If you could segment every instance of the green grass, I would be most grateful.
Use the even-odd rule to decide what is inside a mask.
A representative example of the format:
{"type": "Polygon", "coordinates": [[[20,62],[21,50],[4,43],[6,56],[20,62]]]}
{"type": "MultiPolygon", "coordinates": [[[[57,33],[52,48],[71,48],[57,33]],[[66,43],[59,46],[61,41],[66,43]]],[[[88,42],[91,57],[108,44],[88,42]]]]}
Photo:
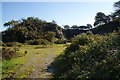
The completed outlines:
{"type": "MultiPolygon", "coordinates": [[[[21,49],[17,52],[19,52],[19,56],[22,56],[24,57],[20,57],[19,57],[15,59],[7,60],[3,60],[2,63],[2,78],[7,78],[13,75],[18,68],[24,64],[25,64],[25,63],[27,60],[29,56],[28,54],[24,56],[23,55],[24,55],[24,49],[21,49]]],[[[12,46],[11,48],[13,48],[12,46]]],[[[10,48],[10,47],[9,46],[9,48],[10,48]]]]}
{"type": "MultiPolygon", "coordinates": [[[[23,57],[20,57],[16,59],[11,59],[11,60],[4,60],[2,61],[2,78],[9,78],[10,76],[12,76],[19,67],[22,66],[23,64],[25,64],[28,59],[30,55],[29,55],[29,52],[28,52],[28,54],[26,54],[26,55],[24,54],[25,51],[30,51],[32,47],[34,47],[34,46],[30,46],[29,44],[28,46],[22,46],[19,50],[18,52],[19,52],[19,56],[23,56],[23,57]],[[25,56],[24,56],[25,55],[25,56]]],[[[7,48],[11,48],[12,49],[13,47],[7,47],[7,48]]]]}
{"type": "Polygon", "coordinates": [[[2,74],[3,72],[2,77],[3,78],[9,77],[13,75],[16,69],[18,69],[18,67],[20,67],[23,63],[24,65],[25,61],[27,58],[26,59],[20,58],[16,59],[12,59],[8,61],[6,61],[6,60],[2,62],[2,74]]]}
{"type": "MultiPolygon", "coordinates": [[[[66,47],[65,45],[67,44],[53,44],[55,45],[48,46],[45,48],[38,48],[40,47],[44,47],[40,45],[25,45],[21,47],[20,46],[19,52],[18,50],[20,56],[23,56],[15,59],[7,60],[3,60],[2,65],[2,78],[10,78],[8,77],[13,76],[14,73],[15,75],[15,73],[18,69],[20,67],[24,64],[29,60],[31,56],[38,58],[42,58],[41,59],[45,57],[46,57],[48,56],[44,54],[50,53],[48,54],[57,54],[59,55],[66,47]],[[41,53],[41,54],[40,56],[34,55],[36,53],[41,53]],[[25,51],[27,51],[27,52],[26,56],[25,53],[24,55],[25,51]],[[38,47],[37,49],[35,48],[38,47]]],[[[16,74],[16,79],[17,78],[22,78],[26,77],[31,73],[32,69],[32,68],[31,66],[27,66],[22,72],[16,74]]],[[[10,47],[8,48],[12,48],[14,47],[10,47]]],[[[41,61],[42,63],[42,60],[41,61]]]]}

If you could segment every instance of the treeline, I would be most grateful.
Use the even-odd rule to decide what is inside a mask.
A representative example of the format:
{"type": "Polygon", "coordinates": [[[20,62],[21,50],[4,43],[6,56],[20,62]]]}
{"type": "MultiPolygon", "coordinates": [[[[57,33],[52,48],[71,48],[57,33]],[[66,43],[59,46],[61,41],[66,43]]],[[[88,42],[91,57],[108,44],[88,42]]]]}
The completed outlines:
{"type": "Polygon", "coordinates": [[[66,30],[67,29],[75,29],[84,30],[88,30],[92,29],[92,25],[90,24],[86,24],[88,25],[77,26],[79,25],[74,25],[70,27],[69,25],[64,25],[64,29],[66,30]]]}

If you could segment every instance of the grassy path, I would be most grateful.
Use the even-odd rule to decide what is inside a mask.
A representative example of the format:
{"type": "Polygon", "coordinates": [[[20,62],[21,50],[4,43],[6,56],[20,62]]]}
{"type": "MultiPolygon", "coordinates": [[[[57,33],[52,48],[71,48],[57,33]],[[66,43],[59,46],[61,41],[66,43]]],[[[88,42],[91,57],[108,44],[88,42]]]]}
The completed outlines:
{"type": "Polygon", "coordinates": [[[53,61],[56,56],[57,56],[66,48],[65,45],[54,45],[54,46],[47,48],[41,48],[35,49],[34,45],[33,47],[28,47],[24,48],[26,47],[22,48],[28,51],[28,55],[27,53],[28,57],[26,58],[28,58],[25,64],[24,64],[17,70],[16,71],[16,72],[13,77],[16,78],[52,78],[52,73],[47,71],[47,67],[48,69],[49,67],[53,61]]]}

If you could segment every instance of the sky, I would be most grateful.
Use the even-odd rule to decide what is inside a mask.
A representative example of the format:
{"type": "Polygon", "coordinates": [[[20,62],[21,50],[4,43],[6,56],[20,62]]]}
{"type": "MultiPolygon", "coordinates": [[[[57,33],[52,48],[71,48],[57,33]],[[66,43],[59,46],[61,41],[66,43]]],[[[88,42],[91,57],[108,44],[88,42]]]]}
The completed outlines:
{"type": "MultiPolygon", "coordinates": [[[[64,25],[70,25],[70,26],[74,25],[78,25],[78,26],[82,25],[91,24],[93,25],[95,16],[97,12],[102,12],[106,14],[107,15],[114,11],[114,7],[113,6],[114,2],[112,1],[110,2],[2,2],[2,24],[3,24],[11,20],[19,20],[23,18],[30,17],[37,17],[43,20],[50,22],[53,20],[56,21],[57,24],[61,26],[64,25]]],[[[1,31],[7,29],[2,25],[0,25],[1,26],[0,29],[1,31]]]]}

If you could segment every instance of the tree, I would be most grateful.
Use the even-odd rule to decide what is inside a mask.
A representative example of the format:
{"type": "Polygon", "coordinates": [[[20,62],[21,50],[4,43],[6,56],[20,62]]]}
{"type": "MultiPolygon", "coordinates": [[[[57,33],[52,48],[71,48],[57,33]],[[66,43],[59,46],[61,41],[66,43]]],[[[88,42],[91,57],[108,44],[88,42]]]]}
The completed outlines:
{"type": "Polygon", "coordinates": [[[85,25],[77,27],[81,30],[88,29],[90,28],[87,26],[83,26],[85,25]]]}
{"type": "Polygon", "coordinates": [[[120,1],[116,2],[114,4],[115,9],[114,16],[115,17],[117,18],[118,17],[119,19],[120,15],[120,1]]]}
{"type": "Polygon", "coordinates": [[[117,12],[118,11],[120,10],[120,1],[114,3],[114,6],[117,12]]]}
{"type": "Polygon", "coordinates": [[[78,29],[78,26],[76,25],[74,25],[70,28],[77,29],[78,29]]]}
{"type": "Polygon", "coordinates": [[[8,28],[12,27],[18,24],[20,22],[13,20],[10,21],[4,24],[5,27],[9,26],[8,27],[8,28]]]}
{"type": "Polygon", "coordinates": [[[10,23],[8,22],[6,23],[4,23],[5,28],[7,26],[9,26],[10,29],[10,23]]]}
{"type": "Polygon", "coordinates": [[[70,29],[70,26],[68,25],[64,25],[64,29],[70,29]]]}
{"type": "Polygon", "coordinates": [[[54,20],[51,21],[53,22],[51,23],[56,24],[56,21],[54,20]]]}
{"type": "Polygon", "coordinates": [[[89,27],[89,29],[92,29],[92,25],[91,24],[87,24],[87,27],[89,27]]]}
{"type": "Polygon", "coordinates": [[[98,12],[95,17],[95,19],[94,26],[98,25],[107,24],[108,22],[108,18],[104,13],[100,12],[98,12]]]}
{"type": "Polygon", "coordinates": [[[8,30],[7,30],[3,32],[2,31],[3,42],[19,42],[23,43],[25,41],[27,33],[28,33],[27,29],[24,27],[21,26],[17,27],[13,27],[8,30]]]}
{"type": "Polygon", "coordinates": [[[47,22],[40,19],[36,17],[27,17],[27,19],[23,19],[18,21],[14,21],[14,20],[8,22],[4,24],[4,26],[8,26],[9,28],[9,29],[2,32],[3,34],[2,33],[3,39],[2,37],[4,43],[5,42],[15,42],[13,41],[18,42],[22,42],[22,43],[28,40],[41,39],[42,39],[46,37],[47,40],[51,42],[53,42],[54,37],[55,38],[62,39],[64,38],[64,36],[62,32],[62,28],[55,23],[54,21],[52,22],[47,22]]]}

